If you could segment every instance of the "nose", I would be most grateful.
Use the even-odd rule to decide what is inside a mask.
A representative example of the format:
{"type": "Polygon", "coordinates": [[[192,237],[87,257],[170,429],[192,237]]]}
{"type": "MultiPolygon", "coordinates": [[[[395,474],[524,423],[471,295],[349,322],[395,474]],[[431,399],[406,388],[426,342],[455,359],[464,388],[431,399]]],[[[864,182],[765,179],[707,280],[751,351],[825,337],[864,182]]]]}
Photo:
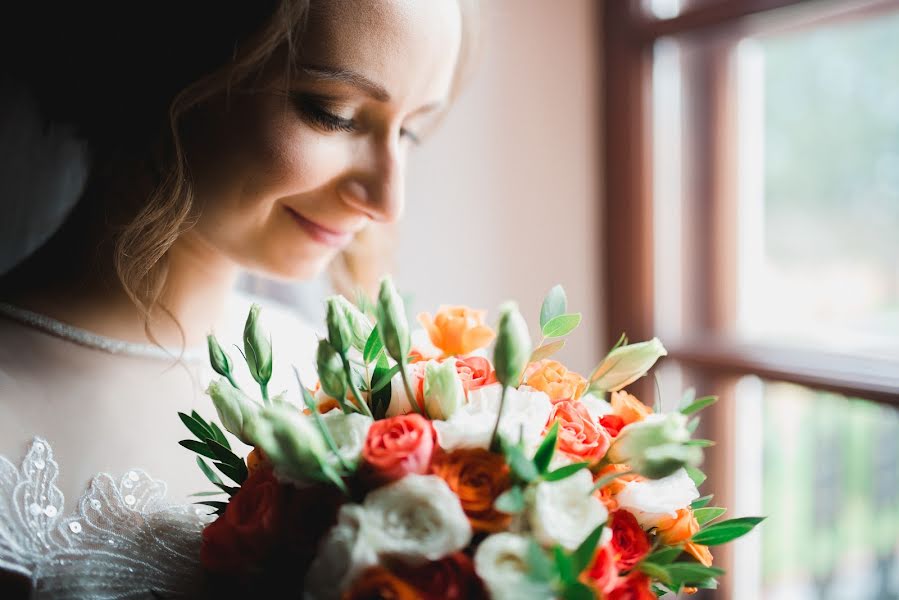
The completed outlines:
{"type": "Polygon", "coordinates": [[[384,223],[391,223],[397,221],[402,213],[404,202],[404,155],[400,144],[393,137],[383,140],[369,139],[364,143],[364,147],[360,148],[351,170],[338,184],[338,191],[344,202],[355,209],[367,214],[372,220],[384,223]]]}

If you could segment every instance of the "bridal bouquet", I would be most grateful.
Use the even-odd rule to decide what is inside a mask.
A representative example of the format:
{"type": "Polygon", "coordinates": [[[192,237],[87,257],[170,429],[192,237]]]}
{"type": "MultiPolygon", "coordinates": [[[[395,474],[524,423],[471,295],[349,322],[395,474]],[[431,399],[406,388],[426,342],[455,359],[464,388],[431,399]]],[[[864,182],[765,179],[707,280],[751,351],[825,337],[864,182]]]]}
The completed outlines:
{"type": "Polygon", "coordinates": [[[748,533],[761,518],[718,520],[725,511],[697,492],[704,476],[697,468],[708,440],[690,439],[699,419],[692,415],[716,400],[687,393],[679,411],[660,415],[623,389],[646,373],[666,351],[658,339],[630,345],[624,336],[587,378],[550,359],[580,322],[580,314],[568,312],[564,291],[557,285],[544,300],[540,314],[541,340],[534,350],[525,322],[513,303],[502,306],[495,330],[485,323],[485,312],[457,306],[418,316],[430,340],[413,347],[403,304],[389,279],[383,282],[376,304],[362,299],[356,307],[340,295],[327,300],[327,339],[320,340],[317,355],[318,382],[308,389],[301,380],[302,401],[269,395],[273,347],[259,324],[259,307],[252,307],[246,324],[242,354],[260,391],[261,403],[235,383],[232,360],[211,335],[209,339],[211,366],[222,376],[208,387],[222,427],[254,449],[244,458],[234,453],[220,427],[196,414],[179,416],[197,439],[183,441],[213,484],[230,499],[207,502],[219,515],[203,532],[201,560],[210,576],[243,583],[279,581],[294,596],[308,598],[510,598],[654,598],[665,593],[714,587],[723,570],[713,567],[709,548],[748,533]]]}

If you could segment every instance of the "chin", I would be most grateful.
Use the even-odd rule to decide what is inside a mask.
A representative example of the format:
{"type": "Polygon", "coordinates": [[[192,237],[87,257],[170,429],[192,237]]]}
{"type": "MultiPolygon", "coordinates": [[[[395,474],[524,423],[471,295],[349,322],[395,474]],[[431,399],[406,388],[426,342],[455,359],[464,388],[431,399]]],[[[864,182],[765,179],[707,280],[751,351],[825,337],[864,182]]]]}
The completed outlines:
{"type": "Polygon", "coordinates": [[[276,258],[272,257],[268,260],[258,261],[257,266],[254,270],[258,274],[271,278],[288,281],[301,281],[315,279],[325,271],[333,259],[336,253],[332,253],[319,257],[306,257],[289,260],[282,256],[276,258]]]}

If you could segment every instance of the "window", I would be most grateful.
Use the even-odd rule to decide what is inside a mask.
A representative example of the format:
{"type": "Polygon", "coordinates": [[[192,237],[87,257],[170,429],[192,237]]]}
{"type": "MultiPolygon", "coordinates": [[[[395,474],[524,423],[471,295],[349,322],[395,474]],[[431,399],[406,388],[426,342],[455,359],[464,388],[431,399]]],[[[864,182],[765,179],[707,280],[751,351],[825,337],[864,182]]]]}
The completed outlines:
{"type": "MultiPolygon", "coordinates": [[[[899,446],[899,114],[899,1],[693,0],[632,0],[604,3],[606,288],[610,336],[626,330],[632,339],[659,335],[671,352],[659,376],[662,402],[676,403],[681,388],[691,386],[723,398],[707,416],[705,435],[720,442],[707,452],[705,493],[714,492],[734,513],[771,515],[762,529],[715,556],[730,573],[713,598],[881,598],[899,595],[899,446]]],[[[646,399],[657,393],[651,380],[638,393],[646,399]]]]}

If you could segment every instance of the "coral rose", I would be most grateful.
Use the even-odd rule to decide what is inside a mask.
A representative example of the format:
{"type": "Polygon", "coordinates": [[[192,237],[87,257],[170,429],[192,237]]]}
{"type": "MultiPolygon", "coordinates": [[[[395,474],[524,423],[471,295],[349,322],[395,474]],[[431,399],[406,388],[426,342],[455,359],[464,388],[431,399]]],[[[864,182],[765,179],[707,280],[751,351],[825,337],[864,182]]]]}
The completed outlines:
{"type": "Polygon", "coordinates": [[[651,590],[649,577],[638,571],[633,571],[625,578],[619,580],[619,584],[606,596],[606,600],[657,600],[656,594],[651,590]]]}
{"type": "Polygon", "coordinates": [[[496,382],[496,375],[490,363],[486,358],[477,356],[472,356],[455,359],[456,371],[466,393],[496,382]]]}
{"type": "Polygon", "coordinates": [[[636,518],[629,511],[619,510],[611,514],[610,523],[612,534],[611,546],[615,554],[616,562],[620,570],[627,570],[632,568],[650,552],[650,545],[647,535],[640,526],[636,518]]]}
{"type": "Polygon", "coordinates": [[[592,562],[582,575],[581,580],[596,591],[598,596],[601,598],[612,591],[617,585],[619,580],[618,569],[615,558],[615,553],[610,544],[605,544],[596,551],[592,562]]]}
{"type": "Polygon", "coordinates": [[[342,503],[342,494],[331,486],[317,486],[301,489],[277,481],[270,468],[261,468],[248,478],[229,502],[223,514],[203,530],[200,556],[202,564],[208,571],[238,576],[253,571],[273,561],[287,561],[295,568],[305,569],[311,561],[318,543],[336,520],[336,514],[342,503]]]}
{"type": "Polygon", "coordinates": [[[403,580],[382,566],[376,566],[365,570],[358,576],[352,585],[342,596],[342,600],[417,600],[421,598],[419,591],[413,586],[403,580]]]}
{"type": "Polygon", "coordinates": [[[488,326],[484,324],[486,311],[474,310],[464,306],[441,306],[436,315],[432,317],[429,313],[421,313],[418,317],[419,321],[427,331],[432,343],[443,352],[444,356],[452,356],[465,355],[488,345],[495,338],[495,332],[488,326]]]}
{"type": "Polygon", "coordinates": [[[554,406],[547,425],[551,427],[554,422],[559,421],[558,440],[558,449],[576,460],[593,461],[601,459],[607,452],[611,443],[610,437],[602,427],[595,423],[586,407],[575,401],[559,401],[554,406]]]}
{"type": "Polygon", "coordinates": [[[479,532],[496,532],[506,530],[512,516],[493,509],[495,499],[510,487],[511,483],[508,466],[502,456],[482,448],[460,448],[448,453],[438,452],[435,456],[431,467],[433,472],[447,482],[451,490],[457,495],[474,531],[479,532]]]}
{"type": "Polygon", "coordinates": [[[568,370],[561,362],[545,359],[532,364],[528,369],[525,375],[526,384],[535,389],[545,392],[553,403],[565,400],[576,400],[581,396],[586,388],[587,382],[585,378],[578,374],[568,370]]]}
{"type": "Polygon", "coordinates": [[[611,394],[612,413],[622,419],[625,425],[640,421],[644,419],[653,412],[651,408],[643,403],[633,395],[623,391],[618,391],[611,394]]]}
{"type": "Polygon", "coordinates": [[[486,600],[487,596],[482,582],[476,575],[472,559],[462,552],[456,552],[440,560],[427,563],[417,568],[411,568],[400,566],[397,571],[402,578],[417,588],[421,598],[425,600],[486,600]]]}
{"type": "Polygon", "coordinates": [[[435,446],[435,433],[430,421],[417,414],[407,414],[376,421],[370,427],[361,454],[366,476],[378,483],[385,483],[399,479],[410,473],[423,474],[428,471],[435,446]]]}

